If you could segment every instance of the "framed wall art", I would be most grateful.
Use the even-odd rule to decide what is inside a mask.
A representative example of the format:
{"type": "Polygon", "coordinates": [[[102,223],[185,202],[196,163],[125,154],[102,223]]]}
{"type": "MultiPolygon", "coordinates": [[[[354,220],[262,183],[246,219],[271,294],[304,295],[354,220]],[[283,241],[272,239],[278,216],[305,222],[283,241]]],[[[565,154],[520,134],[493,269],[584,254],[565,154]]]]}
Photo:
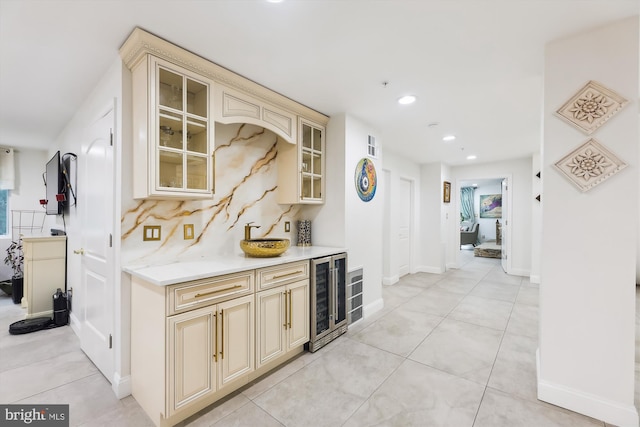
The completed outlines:
{"type": "Polygon", "coordinates": [[[490,195],[479,195],[479,204],[480,218],[502,218],[502,194],[494,194],[490,195]]]}
{"type": "Polygon", "coordinates": [[[446,203],[450,203],[451,189],[451,183],[446,181],[444,181],[443,184],[443,202],[446,203]]]}

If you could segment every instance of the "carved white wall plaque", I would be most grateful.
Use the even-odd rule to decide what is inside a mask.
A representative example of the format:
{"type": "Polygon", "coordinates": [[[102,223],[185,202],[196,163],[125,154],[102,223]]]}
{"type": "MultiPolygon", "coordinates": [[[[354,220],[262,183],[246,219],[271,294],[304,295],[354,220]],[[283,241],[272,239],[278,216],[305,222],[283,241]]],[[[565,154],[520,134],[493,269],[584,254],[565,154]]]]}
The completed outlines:
{"type": "Polygon", "coordinates": [[[625,168],[627,164],[621,160],[594,139],[590,139],[553,165],[567,178],[582,191],[586,192],[625,168]]]}
{"type": "Polygon", "coordinates": [[[556,115],[589,135],[602,125],[624,107],[628,102],[627,100],[615,92],[594,81],[590,81],[557,111],[556,115]]]}

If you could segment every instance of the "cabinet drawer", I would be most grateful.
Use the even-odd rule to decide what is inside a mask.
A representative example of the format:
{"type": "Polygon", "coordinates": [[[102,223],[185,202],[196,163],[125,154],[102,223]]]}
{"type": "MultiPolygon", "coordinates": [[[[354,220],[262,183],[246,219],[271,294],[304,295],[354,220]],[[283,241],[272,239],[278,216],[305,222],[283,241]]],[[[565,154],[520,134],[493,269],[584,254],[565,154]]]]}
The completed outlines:
{"type": "Polygon", "coordinates": [[[244,272],[189,282],[184,283],[168,287],[167,311],[167,315],[171,315],[182,312],[214,304],[234,298],[246,295],[252,294],[254,290],[254,275],[252,270],[244,272]]]}
{"type": "Polygon", "coordinates": [[[257,289],[262,290],[305,279],[309,277],[309,261],[301,261],[260,269],[256,271],[257,289]]]}
{"type": "Polygon", "coordinates": [[[25,241],[23,245],[25,259],[30,260],[45,259],[60,258],[64,258],[66,254],[66,239],[53,239],[49,240],[45,239],[41,239],[36,241],[25,241]]]}

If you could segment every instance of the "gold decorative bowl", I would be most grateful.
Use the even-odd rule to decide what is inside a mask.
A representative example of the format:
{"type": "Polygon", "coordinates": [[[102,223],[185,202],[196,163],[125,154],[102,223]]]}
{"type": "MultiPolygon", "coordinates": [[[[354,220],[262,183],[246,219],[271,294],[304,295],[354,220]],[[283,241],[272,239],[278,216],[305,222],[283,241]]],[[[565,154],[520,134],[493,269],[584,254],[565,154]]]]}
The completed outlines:
{"type": "Polygon", "coordinates": [[[240,240],[240,247],[247,257],[277,257],[286,251],[290,245],[289,239],[267,238],[261,238],[263,239],[240,240]]]}

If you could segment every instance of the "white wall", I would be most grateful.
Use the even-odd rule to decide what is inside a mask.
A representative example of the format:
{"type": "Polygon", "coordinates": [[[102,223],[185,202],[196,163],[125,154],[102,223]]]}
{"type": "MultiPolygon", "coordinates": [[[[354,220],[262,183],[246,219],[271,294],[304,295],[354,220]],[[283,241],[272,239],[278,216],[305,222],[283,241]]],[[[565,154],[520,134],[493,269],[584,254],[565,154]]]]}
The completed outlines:
{"type": "MultiPolygon", "coordinates": [[[[39,203],[39,200],[45,198],[45,188],[42,176],[45,170],[46,163],[49,159],[46,150],[24,149],[14,150],[15,174],[15,189],[9,191],[9,211],[35,211],[42,214],[35,214],[36,222],[43,226],[43,232],[48,232],[49,226],[53,221],[53,216],[44,217],[44,210],[39,203]]],[[[7,248],[11,242],[14,232],[18,233],[19,219],[18,213],[9,212],[9,235],[5,238],[0,238],[0,259],[4,260],[7,248]]],[[[1,262],[0,267],[0,280],[9,279],[13,274],[12,268],[1,262]]],[[[27,220],[35,215],[29,214],[22,219],[27,220]]],[[[7,144],[2,146],[11,146],[7,144]]]]}
{"type": "Polygon", "coordinates": [[[539,154],[535,154],[532,158],[532,172],[534,176],[532,179],[532,198],[531,202],[532,206],[531,233],[531,262],[530,279],[531,283],[540,283],[541,246],[542,220],[542,203],[545,201],[542,198],[542,174],[539,178],[534,175],[541,170],[540,163],[541,159],[539,154]],[[539,195],[541,196],[540,202],[534,198],[539,195]]]}
{"type": "MultiPolygon", "coordinates": [[[[511,267],[510,274],[525,276],[529,276],[531,267],[531,229],[532,221],[531,217],[532,203],[532,181],[534,173],[532,169],[531,158],[518,159],[487,163],[452,167],[451,172],[455,182],[452,189],[452,195],[459,199],[460,189],[460,182],[476,179],[483,179],[511,177],[511,183],[510,193],[512,210],[511,214],[512,222],[510,229],[511,235],[511,267]]],[[[451,241],[459,241],[459,206],[453,215],[458,219],[451,224],[451,241]]],[[[460,252],[456,250],[453,256],[457,256],[460,252]]]]}
{"type": "MultiPolygon", "coordinates": [[[[367,150],[368,135],[375,136],[379,146],[385,147],[374,128],[351,116],[345,116],[345,180],[343,184],[345,191],[346,246],[349,250],[349,269],[363,267],[363,305],[365,317],[382,308],[382,264],[383,198],[376,194],[372,200],[365,202],[360,199],[356,191],[354,176],[356,167],[361,158],[368,157],[367,150]]],[[[376,159],[372,159],[376,169],[378,186],[376,191],[381,190],[382,180],[382,154],[376,159]]]]}
{"type": "MultiPolygon", "coordinates": [[[[387,233],[385,248],[388,252],[388,258],[383,261],[388,264],[389,271],[383,278],[383,284],[393,284],[399,280],[399,270],[400,266],[399,251],[400,240],[398,231],[402,205],[399,202],[401,179],[410,181],[413,188],[413,196],[411,218],[411,247],[410,274],[417,271],[417,262],[421,257],[420,253],[421,239],[419,238],[421,226],[420,221],[420,192],[421,170],[419,165],[410,160],[392,153],[386,152],[384,156],[384,169],[388,174],[388,188],[383,187],[381,197],[385,202],[385,208],[389,209],[388,229],[383,232],[387,233]]],[[[384,176],[381,172],[380,179],[384,176]]]]}
{"type": "Polygon", "coordinates": [[[543,223],[541,248],[542,258],[540,292],[538,398],[619,426],[638,426],[638,416],[634,403],[635,313],[636,239],[629,236],[637,236],[639,191],[638,178],[638,96],[639,91],[638,72],[639,49],[638,16],[550,43],[546,46],[544,89],[544,138],[542,154],[543,202],[542,207],[543,223]],[[629,105],[589,136],[554,116],[554,112],[590,80],[598,81],[629,100],[629,105]],[[553,163],[593,137],[627,163],[628,167],[584,194],[553,168],[553,163]]]}
{"type": "MultiPolygon", "coordinates": [[[[420,171],[419,211],[420,235],[421,244],[420,251],[420,256],[417,269],[419,271],[433,273],[443,273],[446,269],[446,258],[448,234],[446,225],[451,203],[443,204],[443,176],[446,175],[447,167],[440,163],[421,164],[420,171]]],[[[452,203],[455,201],[455,196],[452,189],[452,203]]]]}

